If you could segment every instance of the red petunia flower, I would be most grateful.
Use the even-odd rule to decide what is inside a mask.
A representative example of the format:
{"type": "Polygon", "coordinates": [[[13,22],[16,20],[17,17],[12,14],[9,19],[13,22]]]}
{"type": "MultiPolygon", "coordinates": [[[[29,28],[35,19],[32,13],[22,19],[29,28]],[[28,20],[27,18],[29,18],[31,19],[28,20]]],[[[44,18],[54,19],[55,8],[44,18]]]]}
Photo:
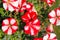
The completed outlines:
{"type": "Polygon", "coordinates": [[[52,33],[48,34],[46,34],[43,38],[43,40],[57,40],[56,34],[52,33]]]}
{"type": "Polygon", "coordinates": [[[33,20],[37,18],[36,12],[33,12],[29,13],[31,12],[27,12],[21,17],[23,21],[27,23],[28,22],[33,19],[33,20]]]}
{"type": "Polygon", "coordinates": [[[46,29],[47,32],[53,32],[54,30],[53,29],[53,25],[52,24],[48,25],[48,27],[46,29]]]}
{"type": "Polygon", "coordinates": [[[45,0],[47,4],[51,7],[54,2],[56,1],[54,0],[45,0]]]}
{"type": "Polygon", "coordinates": [[[8,10],[12,12],[13,11],[16,9],[17,9],[18,5],[18,1],[16,0],[3,0],[3,6],[5,10],[8,10]]]}
{"type": "Polygon", "coordinates": [[[24,30],[25,34],[36,35],[40,29],[40,21],[37,19],[33,20],[29,21],[31,22],[26,23],[25,27],[24,25],[24,30]]]}
{"type": "Polygon", "coordinates": [[[13,18],[8,18],[4,20],[3,20],[2,24],[2,28],[3,32],[9,35],[14,34],[18,28],[17,21],[13,18]]]}
{"type": "Polygon", "coordinates": [[[35,38],[32,40],[43,40],[43,38],[35,38]]]}
{"type": "Polygon", "coordinates": [[[50,24],[58,25],[56,26],[60,25],[60,8],[56,8],[58,9],[53,10],[48,14],[49,18],[49,21],[52,23],[50,24]]]}

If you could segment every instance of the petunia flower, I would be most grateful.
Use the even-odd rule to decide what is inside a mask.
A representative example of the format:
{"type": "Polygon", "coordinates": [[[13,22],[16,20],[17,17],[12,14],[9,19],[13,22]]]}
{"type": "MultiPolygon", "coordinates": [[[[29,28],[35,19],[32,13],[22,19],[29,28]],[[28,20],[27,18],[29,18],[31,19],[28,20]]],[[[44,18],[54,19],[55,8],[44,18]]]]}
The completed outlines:
{"type": "Polygon", "coordinates": [[[51,7],[54,2],[56,1],[54,0],[45,0],[47,4],[51,7]]]}
{"type": "Polygon", "coordinates": [[[51,23],[52,24],[56,25],[56,26],[60,25],[60,8],[58,8],[56,9],[51,11],[48,15],[49,16],[49,20],[51,23]]]}
{"type": "Polygon", "coordinates": [[[46,34],[43,38],[43,40],[57,40],[56,34],[54,33],[49,33],[51,34],[46,34]]]}
{"type": "Polygon", "coordinates": [[[54,32],[53,27],[53,25],[51,23],[50,26],[49,24],[47,28],[46,26],[46,31],[49,32],[54,32]]]}
{"type": "Polygon", "coordinates": [[[25,5],[26,4],[26,0],[16,0],[18,1],[18,5],[17,9],[15,9],[16,12],[20,12],[18,11],[22,12],[22,10],[21,10],[24,4],[25,5]]]}
{"type": "Polygon", "coordinates": [[[25,34],[36,35],[37,35],[40,29],[40,20],[36,19],[34,20],[29,21],[31,22],[26,23],[25,27],[24,25],[24,30],[25,34]]]}
{"type": "Polygon", "coordinates": [[[3,8],[6,10],[8,10],[12,12],[13,11],[16,9],[17,9],[18,5],[18,1],[16,0],[3,0],[3,8]]]}
{"type": "Polygon", "coordinates": [[[33,4],[28,2],[27,4],[27,2],[23,4],[20,11],[21,12],[25,11],[23,10],[30,11],[32,9],[33,5],[33,4]]]}
{"type": "Polygon", "coordinates": [[[4,33],[10,35],[15,33],[18,28],[18,26],[17,21],[13,18],[6,18],[8,19],[4,19],[2,23],[2,29],[4,33]]]}
{"type": "Polygon", "coordinates": [[[33,19],[33,20],[37,18],[36,12],[33,12],[29,13],[31,12],[27,12],[21,17],[24,23],[25,21],[26,23],[33,19]]]}

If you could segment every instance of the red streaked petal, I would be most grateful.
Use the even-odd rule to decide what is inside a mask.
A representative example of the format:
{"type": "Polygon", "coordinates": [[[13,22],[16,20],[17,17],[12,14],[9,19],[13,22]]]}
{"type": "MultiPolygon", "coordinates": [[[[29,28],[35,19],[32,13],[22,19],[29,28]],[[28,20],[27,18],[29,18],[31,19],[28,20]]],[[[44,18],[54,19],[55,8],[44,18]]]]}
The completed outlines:
{"type": "Polygon", "coordinates": [[[18,28],[18,26],[12,26],[12,29],[17,30],[18,28]]]}
{"type": "Polygon", "coordinates": [[[12,33],[12,29],[10,27],[7,32],[8,35],[11,35],[12,33]]]}
{"type": "Polygon", "coordinates": [[[52,24],[55,24],[56,20],[56,18],[51,18],[49,19],[52,24]]]}
{"type": "Polygon", "coordinates": [[[60,16],[60,10],[58,8],[57,11],[57,16],[60,16]]]}
{"type": "Polygon", "coordinates": [[[56,17],[56,14],[54,10],[52,10],[48,15],[50,18],[55,17],[56,17]]]}
{"type": "Polygon", "coordinates": [[[57,18],[56,24],[57,26],[60,25],[60,20],[58,19],[57,18]]]}

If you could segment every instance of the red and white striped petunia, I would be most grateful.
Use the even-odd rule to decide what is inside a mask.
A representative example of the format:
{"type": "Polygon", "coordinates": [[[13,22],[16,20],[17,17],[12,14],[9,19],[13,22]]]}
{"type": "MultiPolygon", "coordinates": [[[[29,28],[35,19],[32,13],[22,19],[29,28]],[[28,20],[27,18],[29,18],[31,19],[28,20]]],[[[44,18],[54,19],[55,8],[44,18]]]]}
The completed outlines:
{"type": "Polygon", "coordinates": [[[56,34],[54,33],[49,33],[51,34],[46,34],[43,38],[43,40],[57,40],[56,34]]]}
{"type": "Polygon", "coordinates": [[[54,32],[53,27],[53,25],[51,24],[49,25],[48,26],[46,29],[47,32],[54,32]]]}
{"type": "Polygon", "coordinates": [[[32,20],[28,23],[26,23],[25,27],[24,25],[24,30],[25,34],[36,35],[37,35],[40,29],[40,20],[36,19],[37,20],[32,20]]]}
{"type": "Polygon", "coordinates": [[[51,23],[52,24],[56,25],[56,26],[60,25],[60,8],[58,8],[56,9],[51,11],[48,15],[49,16],[49,20],[51,23]]]}
{"type": "Polygon", "coordinates": [[[23,4],[20,11],[21,12],[25,11],[23,10],[30,11],[32,9],[33,5],[33,4],[28,2],[27,4],[27,2],[23,4]]]}
{"type": "Polygon", "coordinates": [[[29,13],[31,12],[27,12],[21,17],[24,23],[25,21],[26,23],[33,19],[33,20],[37,18],[36,12],[33,12],[29,13]]]}
{"type": "Polygon", "coordinates": [[[13,18],[8,18],[4,20],[3,19],[2,25],[2,29],[4,33],[10,35],[15,33],[18,28],[18,26],[17,21],[13,18]]]}
{"type": "Polygon", "coordinates": [[[18,8],[14,10],[17,11],[18,13],[18,11],[22,12],[21,8],[22,10],[23,8],[22,9],[23,5],[27,4],[26,3],[26,0],[18,0],[18,8]]]}
{"type": "Polygon", "coordinates": [[[43,38],[35,38],[32,40],[43,40],[43,38]]]}
{"type": "Polygon", "coordinates": [[[12,12],[13,11],[18,8],[18,0],[3,0],[3,8],[6,10],[8,10],[12,12]]]}
{"type": "Polygon", "coordinates": [[[47,4],[51,7],[54,2],[56,1],[54,0],[45,0],[47,4]]]}

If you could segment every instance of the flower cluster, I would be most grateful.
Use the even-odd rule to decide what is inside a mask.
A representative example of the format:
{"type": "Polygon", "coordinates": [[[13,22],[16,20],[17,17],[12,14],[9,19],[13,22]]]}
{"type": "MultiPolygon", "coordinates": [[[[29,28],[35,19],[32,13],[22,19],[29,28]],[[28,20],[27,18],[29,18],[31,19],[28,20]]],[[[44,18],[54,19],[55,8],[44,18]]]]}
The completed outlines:
{"type": "Polygon", "coordinates": [[[29,12],[30,11],[27,12],[21,17],[24,23],[25,21],[26,25],[24,27],[24,31],[26,34],[35,35],[37,34],[40,28],[40,20],[37,19],[37,15],[36,12],[33,11],[29,12]]]}
{"type": "MultiPolygon", "coordinates": [[[[26,23],[25,27],[24,25],[24,30],[25,34],[33,35],[33,36],[38,34],[38,33],[40,29],[40,21],[37,16],[38,16],[37,13],[37,11],[35,9],[33,4],[28,2],[25,1],[27,0],[3,0],[3,6],[5,10],[9,10],[10,12],[14,11],[18,12],[22,12],[26,10],[27,11],[23,13],[25,14],[21,16],[22,21],[26,23]]],[[[48,14],[49,18],[50,23],[51,22],[50,26],[49,24],[47,28],[46,27],[46,32],[50,32],[48,33],[42,38],[34,38],[34,40],[57,40],[56,35],[54,33],[50,33],[54,31],[53,28],[52,24],[58,25],[56,26],[60,25],[60,8],[56,8],[58,9],[53,10],[48,14]]],[[[16,20],[17,19],[11,18],[6,18],[8,19],[4,19],[2,23],[2,29],[4,33],[10,35],[15,33],[18,28],[18,24],[16,20]]],[[[51,6],[52,6],[52,4],[56,1],[54,0],[45,0],[48,5],[51,6]]]]}

